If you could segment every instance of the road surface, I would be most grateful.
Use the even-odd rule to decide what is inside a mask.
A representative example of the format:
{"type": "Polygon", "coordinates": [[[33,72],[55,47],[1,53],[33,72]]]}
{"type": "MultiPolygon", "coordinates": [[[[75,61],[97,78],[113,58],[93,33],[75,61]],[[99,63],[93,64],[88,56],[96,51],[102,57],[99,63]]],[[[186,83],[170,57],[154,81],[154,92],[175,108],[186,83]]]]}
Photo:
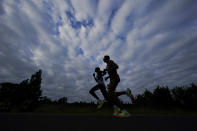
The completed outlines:
{"type": "Polygon", "coordinates": [[[176,117],[174,116],[133,116],[129,118],[116,118],[108,116],[96,116],[74,115],[67,115],[47,114],[0,114],[0,131],[197,131],[197,117],[187,116],[189,117],[183,116],[176,117]]]}

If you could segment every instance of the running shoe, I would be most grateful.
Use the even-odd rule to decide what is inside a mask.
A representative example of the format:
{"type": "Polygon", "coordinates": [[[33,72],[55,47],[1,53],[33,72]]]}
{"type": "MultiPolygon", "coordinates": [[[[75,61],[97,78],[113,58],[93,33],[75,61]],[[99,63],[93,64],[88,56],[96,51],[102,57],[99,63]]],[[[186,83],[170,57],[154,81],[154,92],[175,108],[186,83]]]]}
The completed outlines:
{"type": "Polygon", "coordinates": [[[99,109],[103,106],[104,102],[105,101],[99,100],[98,103],[97,109],[99,109]]]}
{"type": "Polygon", "coordinates": [[[126,91],[128,97],[130,98],[133,103],[134,100],[134,96],[132,94],[130,89],[128,87],[126,91]]]}
{"type": "Polygon", "coordinates": [[[115,116],[119,114],[121,110],[119,110],[121,109],[117,107],[113,109],[115,110],[114,111],[113,116],[115,116]]]}
{"type": "Polygon", "coordinates": [[[129,114],[126,110],[124,111],[123,111],[119,113],[116,115],[114,116],[117,117],[122,117],[120,118],[126,117],[130,117],[131,116],[130,113],[129,114]]]}

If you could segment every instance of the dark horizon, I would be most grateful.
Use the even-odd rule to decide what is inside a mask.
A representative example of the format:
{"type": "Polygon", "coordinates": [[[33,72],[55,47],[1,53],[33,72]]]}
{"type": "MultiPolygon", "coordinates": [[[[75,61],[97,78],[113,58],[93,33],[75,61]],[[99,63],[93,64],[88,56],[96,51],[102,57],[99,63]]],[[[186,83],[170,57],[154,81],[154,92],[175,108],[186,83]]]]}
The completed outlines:
{"type": "MultiPolygon", "coordinates": [[[[85,104],[89,104],[91,105],[96,103],[94,101],[88,102],[84,100],[69,102],[68,97],[66,96],[61,97],[63,98],[55,99],[55,100],[43,95],[42,86],[41,88],[42,82],[42,71],[40,68],[38,71],[31,75],[31,77],[25,79],[19,83],[15,83],[7,82],[0,83],[0,111],[7,104],[5,103],[10,103],[10,110],[12,108],[11,107],[20,106],[18,107],[25,105],[26,101],[32,101],[28,104],[33,104],[36,109],[38,102],[42,105],[59,104],[64,104],[62,105],[69,104],[77,104],[81,105],[85,104]]],[[[170,89],[166,84],[166,86],[162,86],[158,85],[157,86],[153,91],[146,89],[143,93],[134,95],[134,98],[128,103],[124,103],[124,101],[121,101],[125,104],[133,104],[139,106],[139,105],[144,106],[169,106],[183,108],[183,107],[190,108],[197,108],[196,106],[197,94],[197,86],[193,83],[189,84],[191,85],[185,86],[174,86],[176,87],[170,89]]]]}

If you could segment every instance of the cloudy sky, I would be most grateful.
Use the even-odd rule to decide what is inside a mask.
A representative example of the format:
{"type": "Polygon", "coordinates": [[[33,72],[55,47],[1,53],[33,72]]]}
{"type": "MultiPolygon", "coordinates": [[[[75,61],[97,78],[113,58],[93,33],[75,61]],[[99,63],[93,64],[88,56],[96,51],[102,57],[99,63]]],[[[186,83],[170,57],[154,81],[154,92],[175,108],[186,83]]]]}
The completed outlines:
{"type": "MultiPolygon", "coordinates": [[[[102,60],[103,56],[107,54],[119,65],[118,73],[119,73],[121,80],[117,90],[124,90],[127,88],[131,88],[134,94],[142,93],[146,89],[153,90],[158,85],[168,85],[170,88],[176,85],[188,85],[193,82],[197,83],[197,0],[0,0],[0,82],[10,81],[18,83],[29,77],[39,69],[43,70],[42,79],[42,86],[43,94],[53,99],[67,96],[69,102],[80,101],[90,101],[95,100],[89,95],[88,91],[96,84],[92,76],[95,67],[98,66],[104,69],[106,65],[102,60]]],[[[128,97],[120,97],[123,101],[128,102],[128,97]]]]}

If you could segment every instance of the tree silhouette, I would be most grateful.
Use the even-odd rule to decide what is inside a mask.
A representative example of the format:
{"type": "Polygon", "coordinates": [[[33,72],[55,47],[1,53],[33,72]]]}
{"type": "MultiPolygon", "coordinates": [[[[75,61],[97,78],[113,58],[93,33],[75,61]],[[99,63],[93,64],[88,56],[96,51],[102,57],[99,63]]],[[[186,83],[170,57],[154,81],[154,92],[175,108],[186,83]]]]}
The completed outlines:
{"type": "Polygon", "coordinates": [[[153,104],[156,105],[171,105],[172,103],[173,102],[171,93],[168,87],[167,86],[165,87],[156,86],[158,87],[154,90],[153,95],[153,104]]]}
{"type": "Polygon", "coordinates": [[[67,97],[63,97],[61,98],[56,102],[59,104],[67,104],[67,97]]]}
{"type": "Polygon", "coordinates": [[[32,109],[37,103],[38,105],[39,98],[40,98],[42,93],[41,88],[41,79],[42,81],[41,76],[42,72],[40,69],[39,71],[32,75],[28,85],[27,92],[28,93],[27,100],[28,103],[31,107],[32,109]]]}
{"type": "Polygon", "coordinates": [[[1,85],[0,92],[0,110],[5,111],[9,111],[12,105],[14,104],[15,100],[16,93],[18,86],[18,84],[15,84],[7,82],[6,83],[2,83],[1,85]]]}
{"type": "Polygon", "coordinates": [[[153,93],[152,93],[146,89],[144,93],[141,95],[137,95],[137,96],[133,103],[139,105],[148,106],[153,104],[153,93]]]}
{"type": "Polygon", "coordinates": [[[1,83],[0,94],[0,110],[7,111],[8,111],[13,107],[19,106],[22,110],[31,110],[35,108],[41,96],[41,75],[42,71],[40,69],[39,71],[32,75],[31,80],[27,79],[23,81],[19,84],[9,83],[10,82],[1,83]]]}
{"type": "Polygon", "coordinates": [[[173,99],[174,99],[174,104],[178,106],[183,106],[184,105],[184,101],[185,91],[184,87],[176,87],[171,90],[173,99]]]}
{"type": "Polygon", "coordinates": [[[143,94],[138,94],[135,99],[134,103],[135,105],[150,106],[171,106],[184,107],[190,109],[197,109],[197,87],[193,82],[190,87],[176,87],[170,90],[167,86],[165,87],[157,86],[157,88],[151,93],[150,91],[146,90],[145,91],[143,94]]]}
{"type": "Polygon", "coordinates": [[[184,99],[185,100],[183,100],[186,107],[188,108],[192,108],[192,109],[197,107],[197,86],[193,83],[192,83],[190,88],[188,88],[185,90],[184,99]]]}

